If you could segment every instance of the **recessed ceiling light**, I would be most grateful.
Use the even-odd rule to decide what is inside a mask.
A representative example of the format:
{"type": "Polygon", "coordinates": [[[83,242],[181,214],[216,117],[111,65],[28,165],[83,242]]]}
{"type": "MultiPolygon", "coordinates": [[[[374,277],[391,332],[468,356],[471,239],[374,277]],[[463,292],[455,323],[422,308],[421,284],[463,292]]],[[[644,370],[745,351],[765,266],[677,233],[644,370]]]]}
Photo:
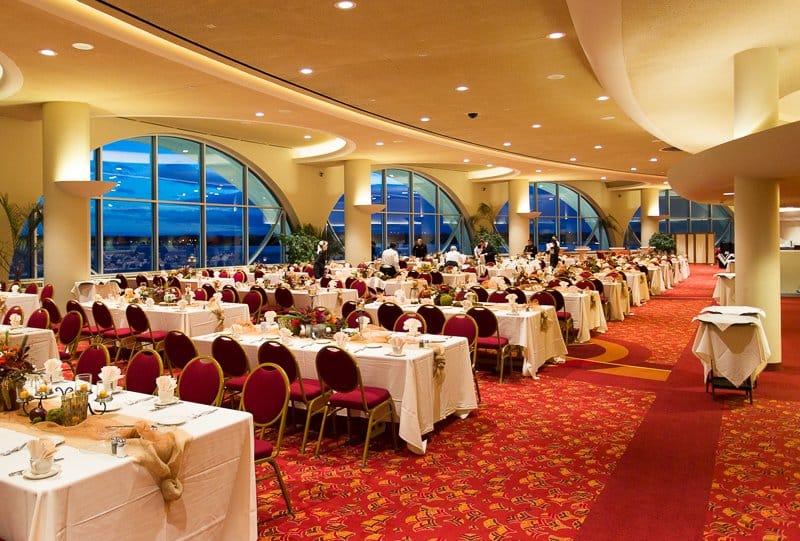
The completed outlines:
{"type": "Polygon", "coordinates": [[[47,56],[56,56],[58,53],[56,51],[49,49],[43,49],[38,51],[40,55],[47,56]]]}
{"type": "Polygon", "coordinates": [[[379,141],[375,143],[377,147],[378,146],[384,146],[385,143],[383,141],[379,141]]]}
{"type": "Polygon", "coordinates": [[[92,44],[80,42],[72,43],[72,47],[78,50],[85,51],[89,51],[94,49],[94,46],[92,44]]]}
{"type": "Polygon", "coordinates": [[[464,158],[463,161],[465,163],[469,163],[471,160],[468,158],[464,158]]]}
{"type": "Polygon", "coordinates": [[[187,153],[190,151],[187,149],[182,149],[182,153],[187,153]]]}
{"type": "Polygon", "coordinates": [[[735,192],[726,192],[722,194],[725,196],[734,196],[735,194],[735,192]]]}
{"type": "Polygon", "coordinates": [[[430,121],[430,117],[421,117],[420,120],[422,122],[428,122],[430,121]]]}
{"type": "Polygon", "coordinates": [[[542,126],[541,124],[536,123],[531,125],[531,127],[535,129],[541,128],[542,126]]]}
{"type": "Polygon", "coordinates": [[[310,140],[312,137],[311,135],[307,134],[306,134],[302,137],[306,140],[310,140]]]}
{"type": "Polygon", "coordinates": [[[260,112],[256,112],[255,115],[257,117],[264,117],[266,113],[258,111],[260,112]]]}
{"type": "Polygon", "coordinates": [[[631,167],[630,170],[632,171],[636,171],[639,169],[636,167],[631,167]]]}
{"type": "Polygon", "coordinates": [[[339,9],[343,10],[347,10],[352,9],[356,7],[356,3],[354,1],[348,0],[342,0],[335,3],[334,6],[339,9]]]}
{"type": "Polygon", "coordinates": [[[615,118],[615,116],[605,116],[600,119],[606,121],[610,120],[614,120],[615,118]]]}
{"type": "Polygon", "coordinates": [[[597,102],[598,101],[605,101],[609,100],[609,96],[603,95],[596,97],[597,102]]]}
{"type": "Polygon", "coordinates": [[[651,162],[657,162],[658,160],[658,158],[654,157],[652,157],[648,160],[651,162]]]}
{"type": "Polygon", "coordinates": [[[668,181],[664,181],[663,183],[664,185],[668,185],[669,183],[668,181]]]}
{"type": "Polygon", "coordinates": [[[548,34],[547,38],[552,39],[559,39],[564,38],[566,34],[563,32],[555,32],[548,34]]]}
{"type": "Polygon", "coordinates": [[[601,176],[600,178],[601,180],[605,180],[608,178],[605,176],[601,176]]]}
{"type": "Polygon", "coordinates": [[[489,168],[493,167],[493,164],[490,163],[485,165],[487,166],[485,167],[489,168]]]}
{"type": "Polygon", "coordinates": [[[577,159],[576,157],[570,157],[569,160],[570,161],[574,162],[578,160],[577,159]]]}
{"type": "Polygon", "coordinates": [[[505,142],[504,141],[503,146],[507,147],[511,146],[512,143],[510,142],[505,142]]]}
{"type": "Polygon", "coordinates": [[[204,26],[208,29],[215,29],[218,27],[215,24],[211,23],[207,24],[204,26]]]}
{"type": "Polygon", "coordinates": [[[552,80],[560,80],[565,78],[565,75],[558,73],[553,73],[555,74],[550,74],[546,76],[547,79],[552,80]]]}
{"type": "Polygon", "coordinates": [[[542,170],[540,169],[536,169],[535,172],[538,173],[542,173],[542,170]]]}
{"type": "Polygon", "coordinates": [[[594,145],[594,149],[598,150],[603,148],[603,146],[601,145],[594,145]]]}
{"type": "Polygon", "coordinates": [[[304,67],[299,70],[301,74],[305,74],[306,75],[313,73],[313,69],[308,67],[304,67]]]}
{"type": "Polygon", "coordinates": [[[460,85],[455,88],[456,91],[463,92],[468,90],[469,88],[469,87],[464,85],[460,85]]]}

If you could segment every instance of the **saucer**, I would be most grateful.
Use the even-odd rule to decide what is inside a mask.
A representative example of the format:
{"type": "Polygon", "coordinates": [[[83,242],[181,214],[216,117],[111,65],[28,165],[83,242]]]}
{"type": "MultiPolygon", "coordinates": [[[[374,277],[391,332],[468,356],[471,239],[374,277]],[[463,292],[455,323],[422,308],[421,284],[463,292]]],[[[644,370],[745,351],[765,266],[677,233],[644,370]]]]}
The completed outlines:
{"type": "Polygon", "coordinates": [[[370,349],[375,349],[383,347],[383,344],[373,343],[372,344],[368,344],[365,346],[363,347],[370,349]]]}
{"type": "Polygon", "coordinates": [[[386,353],[387,356],[394,357],[405,357],[406,354],[404,352],[398,353],[388,352],[390,353],[386,353]]]}
{"type": "Polygon", "coordinates": [[[43,479],[51,477],[56,475],[61,472],[60,466],[54,464],[50,471],[44,473],[38,474],[33,473],[30,469],[25,469],[22,474],[25,479],[34,480],[43,479]]]}
{"type": "Polygon", "coordinates": [[[157,424],[165,426],[176,426],[184,424],[186,421],[186,417],[181,415],[171,415],[167,416],[164,416],[155,422],[157,424]]]}
{"type": "Polygon", "coordinates": [[[162,402],[159,400],[155,400],[157,401],[153,404],[156,408],[169,406],[178,402],[180,400],[176,397],[172,397],[174,398],[170,401],[166,402],[162,402]]]}
{"type": "Polygon", "coordinates": [[[331,343],[331,340],[329,339],[319,339],[314,341],[316,342],[314,343],[321,344],[326,344],[331,343]]]}

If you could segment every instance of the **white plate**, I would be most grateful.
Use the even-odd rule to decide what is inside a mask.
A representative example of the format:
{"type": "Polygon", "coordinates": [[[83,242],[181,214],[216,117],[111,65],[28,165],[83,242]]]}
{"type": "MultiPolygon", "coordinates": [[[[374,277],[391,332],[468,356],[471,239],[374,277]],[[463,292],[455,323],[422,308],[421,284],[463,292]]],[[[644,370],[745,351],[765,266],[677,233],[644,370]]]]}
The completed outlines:
{"type": "Polygon", "coordinates": [[[60,466],[54,464],[49,472],[47,472],[40,474],[35,474],[29,469],[24,470],[22,475],[25,479],[34,480],[43,479],[51,477],[56,475],[61,472],[60,466]]]}
{"type": "Polygon", "coordinates": [[[332,342],[330,339],[319,339],[315,341],[315,343],[320,344],[328,344],[332,342]]]}
{"type": "Polygon", "coordinates": [[[385,355],[392,357],[405,357],[406,354],[404,353],[394,354],[396,353],[390,352],[385,355]]]}
{"type": "MultiPolygon", "coordinates": [[[[117,411],[117,410],[121,409],[122,405],[120,401],[116,400],[106,402],[105,412],[117,411]]],[[[96,400],[92,401],[92,408],[97,412],[103,412],[103,405],[96,400]]]]}
{"type": "Polygon", "coordinates": [[[186,417],[179,415],[169,415],[162,417],[156,421],[157,424],[165,426],[176,426],[184,424],[186,421],[186,417]]]}
{"type": "Polygon", "coordinates": [[[432,338],[428,340],[431,343],[445,343],[447,340],[448,339],[440,338],[432,338]]]}
{"type": "Polygon", "coordinates": [[[165,402],[161,402],[160,400],[156,400],[155,404],[153,405],[157,408],[166,407],[176,403],[180,400],[176,397],[174,397],[171,401],[165,402]]]}
{"type": "Polygon", "coordinates": [[[383,345],[381,344],[368,344],[363,347],[370,349],[375,349],[383,347],[383,345]]]}

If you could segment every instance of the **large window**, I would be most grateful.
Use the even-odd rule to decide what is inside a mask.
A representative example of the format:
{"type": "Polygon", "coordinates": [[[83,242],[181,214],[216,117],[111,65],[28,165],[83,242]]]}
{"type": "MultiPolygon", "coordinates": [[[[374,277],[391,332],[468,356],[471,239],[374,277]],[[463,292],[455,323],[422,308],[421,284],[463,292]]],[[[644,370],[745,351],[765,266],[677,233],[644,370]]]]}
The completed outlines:
{"type": "Polygon", "coordinates": [[[280,262],[283,254],[276,235],[288,230],[282,206],[262,180],[246,165],[219,150],[198,142],[176,137],[156,136],[132,138],[108,144],[92,152],[93,178],[116,182],[115,188],[91,203],[92,269],[98,273],[134,272],[178,268],[186,265],[194,267],[240,265],[258,262],[280,262]]]}
{"type": "MultiPolygon", "coordinates": [[[[448,249],[452,244],[467,254],[471,249],[470,240],[465,221],[454,202],[444,190],[432,181],[418,174],[407,170],[387,169],[371,173],[371,203],[385,205],[384,211],[372,214],[371,220],[373,256],[377,256],[390,242],[395,242],[401,255],[409,255],[411,245],[416,238],[422,238],[430,253],[448,249]]],[[[329,230],[341,244],[346,243],[346,234],[344,226],[344,195],[333,208],[328,219],[329,230]]]]}
{"type": "MultiPolygon", "coordinates": [[[[608,238],[605,226],[600,219],[600,215],[590,200],[572,188],[555,183],[539,182],[530,184],[529,193],[531,211],[540,212],[540,217],[530,220],[530,236],[537,245],[540,251],[545,249],[552,236],[556,236],[564,249],[570,250],[578,246],[588,246],[595,250],[608,248],[608,238]]],[[[508,240],[508,204],[506,203],[498,214],[494,224],[497,229],[508,240]]]]}

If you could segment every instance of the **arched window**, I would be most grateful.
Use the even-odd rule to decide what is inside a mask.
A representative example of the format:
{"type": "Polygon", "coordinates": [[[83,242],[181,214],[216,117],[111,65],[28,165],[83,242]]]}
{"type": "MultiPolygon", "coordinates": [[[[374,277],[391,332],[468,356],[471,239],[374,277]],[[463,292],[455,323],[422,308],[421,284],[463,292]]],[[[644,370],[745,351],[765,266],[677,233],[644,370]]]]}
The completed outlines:
{"type": "Polygon", "coordinates": [[[116,182],[116,187],[101,197],[91,200],[92,270],[98,273],[132,272],[191,267],[242,265],[257,262],[280,262],[283,254],[276,235],[288,231],[282,206],[264,182],[245,164],[217,149],[202,143],[183,138],[164,136],[147,136],[112,142],[92,152],[92,178],[116,182]]]}
{"type": "MultiPolygon", "coordinates": [[[[530,210],[541,213],[539,217],[530,221],[530,236],[537,245],[539,250],[544,250],[551,237],[555,235],[565,249],[573,249],[577,246],[588,246],[595,250],[609,248],[607,232],[596,208],[589,199],[570,187],[556,183],[544,182],[530,183],[530,210]]],[[[495,227],[508,240],[508,203],[506,203],[499,212],[495,221],[495,227]]]]}
{"type": "MultiPolygon", "coordinates": [[[[430,253],[446,249],[455,244],[463,252],[470,250],[470,240],[465,221],[454,202],[444,190],[431,180],[411,171],[396,169],[386,169],[371,172],[371,203],[386,205],[383,211],[372,214],[371,221],[373,248],[373,256],[377,256],[390,242],[395,242],[401,255],[409,254],[411,245],[416,238],[422,238],[430,253]]],[[[329,230],[342,246],[346,241],[344,223],[344,195],[334,206],[328,220],[329,230]]]]}

